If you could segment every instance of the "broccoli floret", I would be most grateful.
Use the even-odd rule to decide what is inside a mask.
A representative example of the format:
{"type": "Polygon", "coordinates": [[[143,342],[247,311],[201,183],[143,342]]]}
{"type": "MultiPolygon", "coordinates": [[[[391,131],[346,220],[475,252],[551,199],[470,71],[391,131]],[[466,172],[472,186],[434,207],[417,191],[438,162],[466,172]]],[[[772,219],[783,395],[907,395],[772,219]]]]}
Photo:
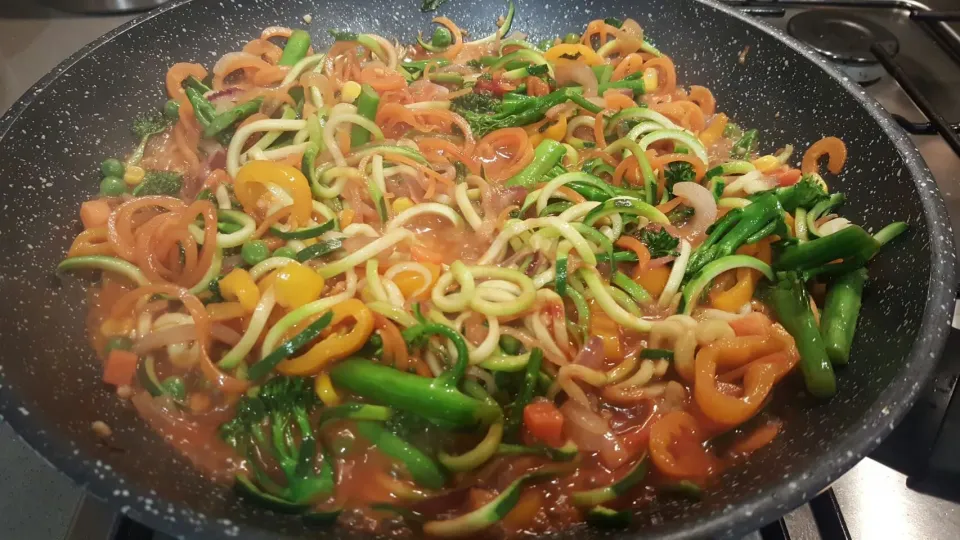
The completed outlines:
{"type": "Polygon", "coordinates": [[[219,432],[222,439],[238,451],[247,461],[251,477],[244,475],[243,482],[248,494],[268,502],[282,502],[304,511],[314,503],[332,492],[334,482],[332,465],[327,459],[317,468],[318,445],[311,426],[310,413],[316,403],[311,381],[301,377],[276,377],[265,383],[256,397],[248,396],[241,398],[236,407],[236,416],[220,426],[219,432]],[[275,464],[286,480],[280,484],[267,474],[268,461],[275,464]]]}
{"type": "Polygon", "coordinates": [[[819,176],[815,174],[804,174],[796,184],[789,186],[775,189],[774,193],[785,211],[789,212],[793,212],[798,208],[810,208],[826,198],[828,195],[819,176]]]}
{"type": "Polygon", "coordinates": [[[502,102],[498,99],[487,93],[483,93],[473,92],[453,99],[451,102],[451,108],[459,114],[469,113],[482,114],[492,114],[499,112],[502,102]]]}
{"type": "Polygon", "coordinates": [[[132,192],[134,196],[163,195],[174,196],[178,196],[183,186],[183,178],[181,174],[171,171],[148,170],[140,184],[132,192]]]}
{"type": "Polygon", "coordinates": [[[668,256],[676,256],[679,243],[679,239],[673,236],[663,228],[645,227],[632,234],[648,248],[651,258],[658,258],[668,256]]]}
{"type": "Polygon", "coordinates": [[[754,129],[751,129],[744,132],[737,142],[731,148],[730,156],[735,159],[746,159],[756,151],[759,145],[758,136],[758,130],[754,129]]]}
{"type": "Polygon", "coordinates": [[[475,137],[482,137],[492,131],[503,128],[523,126],[533,123],[543,118],[547,110],[568,100],[572,92],[576,92],[580,89],[564,88],[540,97],[524,97],[511,100],[507,104],[489,95],[474,93],[453,99],[451,108],[454,112],[460,115],[469,123],[475,137]]]}
{"type": "Polygon", "coordinates": [[[671,224],[678,227],[685,225],[695,213],[694,208],[681,204],[666,214],[667,217],[671,224]]]}
{"type": "Polygon", "coordinates": [[[674,184],[681,182],[694,182],[696,177],[694,169],[690,163],[682,161],[676,161],[668,164],[664,169],[664,175],[666,182],[666,186],[667,192],[672,194],[674,184]]]}
{"type": "Polygon", "coordinates": [[[137,118],[130,129],[139,140],[139,142],[127,161],[127,165],[136,165],[142,159],[146,145],[151,137],[164,131],[173,125],[177,118],[165,115],[160,110],[154,113],[141,115],[137,118]]]}

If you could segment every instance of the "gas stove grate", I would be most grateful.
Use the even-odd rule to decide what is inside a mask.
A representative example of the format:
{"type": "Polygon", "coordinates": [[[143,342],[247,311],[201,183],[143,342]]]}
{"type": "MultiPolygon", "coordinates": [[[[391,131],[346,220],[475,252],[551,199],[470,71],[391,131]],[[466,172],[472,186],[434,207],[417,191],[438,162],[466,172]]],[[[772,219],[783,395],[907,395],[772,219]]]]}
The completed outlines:
{"type": "MultiPolygon", "coordinates": [[[[944,23],[960,21],[960,11],[935,11],[918,2],[910,0],[866,0],[860,1],[828,0],[720,0],[726,4],[739,9],[746,14],[759,17],[785,17],[787,7],[838,7],[854,9],[898,9],[908,12],[910,20],[922,27],[931,37],[953,60],[960,65],[960,37],[944,23]]],[[[914,82],[898,64],[893,55],[878,43],[874,43],[870,49],[889,75],[893,77],[928,120],[924,123],[911,122],[898,115],[893,116],[901,127],[911,134],[940,134],[955,153],[960,157],[960,123],[951,123],[938,113],[932,104],[920,91],[914,82]]]]}

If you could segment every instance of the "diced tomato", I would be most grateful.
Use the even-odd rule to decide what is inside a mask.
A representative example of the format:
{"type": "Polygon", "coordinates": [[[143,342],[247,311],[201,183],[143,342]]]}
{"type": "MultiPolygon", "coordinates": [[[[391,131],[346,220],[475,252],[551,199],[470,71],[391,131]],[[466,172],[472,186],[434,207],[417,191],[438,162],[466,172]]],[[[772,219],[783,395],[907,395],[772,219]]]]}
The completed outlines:
{"type": "Polygon", "coordinates": [[[482,77],[476,81],[474,88],[474,93],[488,93],[498,97],[502,98],[505,93],[513,91],[517,88],[512,82],[503,80],[500,74],[496,73],[490,78],[482,77]]]}
{"type": "Polygon", "coordinates": [[[760,335],[765,335],[772,323],[766,315],[758,312],[753,312],[748,315],[728,322],[737,336],[760,335]]]}
{"type": "Polygon", "coordinates": [[[531,434],[550,446],[558,447],[563,444],[563,431],[564,417],[553,403],[548,401],[538,401],[525,406],[523,416],[525,425],[531,434]]]}
{"type": "Polygon", "coordinates": [[[83,202],[80,211],[80,218],[85,229],[89,229],[93,228],[106,226],[111,212],[109,204],[106,201],[99,199],[83,202]]]}
{"type": "Polygon", "coordinates": [[[132,384],[138,361],[138,356],[134,353],[130,351],[118,349],[112,349],[106,359],[104,369],[103,380],[105,383],[117,386],[128,385],[132,384]]]}
{"type": "Polygon", "coordinates": [[[797,183],[801,177],[801,172],[799,169],[791,168],[782,170],[774,174],[774,176],[777,180],[779,186],[783,187],[790,186],[797,183]]]}

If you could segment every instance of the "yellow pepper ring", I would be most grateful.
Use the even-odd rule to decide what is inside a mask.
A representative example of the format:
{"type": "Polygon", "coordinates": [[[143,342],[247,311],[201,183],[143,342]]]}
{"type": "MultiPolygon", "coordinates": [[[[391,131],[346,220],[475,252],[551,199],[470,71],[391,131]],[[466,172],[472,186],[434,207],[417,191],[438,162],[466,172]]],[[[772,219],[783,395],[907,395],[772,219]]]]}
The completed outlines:
{"type": "Polygon", "coordinates": [[[359,299],[349,299],[336,305],[332,308],[333,316],[331,328],[349,318],[354,320],[353,326],[347,333],[333,333],[312,347],[306,354],[280,362],[276,369],[283,374],[302,376],[315,374],[334,361],[342,359],[358,351],[368,340],[374,328],[374,318],[372,312],[359,299]]]}
{"type": "Polygon", "coordinates": [[[603,58],[598,55],[592,48],[582,44],[560,44],[552,47],[544,53],[544,58],[550,62],[555,64],[565,56],[576,57],[577,61],[585,63],[590,66],[601,65],[605,63],[603,58]]]}
{"type": "Polygon", "coordinates": [[[302,225],[308,222],[312,213],[312,196],[309,184],[305,176],[297,169],[291,166],[263,160],[247,162],[237,173],[234,186],[235,193],[245,212],[250,213],[254,212],[260,199],[267,191],[267,184],[273,184],[280,187],[293,199],[292,212],[289,221],[302,225]]]}

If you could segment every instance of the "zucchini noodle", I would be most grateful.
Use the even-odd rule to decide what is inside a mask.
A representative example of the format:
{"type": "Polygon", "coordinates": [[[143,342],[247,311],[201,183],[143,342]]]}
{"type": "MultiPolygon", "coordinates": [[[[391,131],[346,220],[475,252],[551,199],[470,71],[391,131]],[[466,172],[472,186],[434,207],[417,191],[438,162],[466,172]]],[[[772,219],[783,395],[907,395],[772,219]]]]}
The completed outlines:
{"type": "Polygon", "coordinates": [[[240,157],[242,149],[247,140],[253,133],[271,131],[275,130],[280,131],[298,131],[306,127],[306,121],[302,120],[275,120],[270,119],[256,121],[239,128],[231,140],[227,150],[226,163],[226,168],[227,172],[231,177],[235,177],[240,167],[240,157]]]}
{"type": "Polygon", "coordinates": [[[669,305],[673,298],[677,293],[683,278],[692,250],[691,246],[688,241],[682,240],[680,246],[680,253],[671,270],[668,280],[658,301],[658,305],[662,307],[669,305]]]}
{"type": "Polygon", "coordinates": [[[385,250],[400,242],[408,239],[413,236],[411,232],[403,229],[399,229],[391,231],[360,249],[350,254],[343,258],[318,268],[317,272],[326,279],[341,274],[375,256],[385,250]]]}
{"type": "Polygon", "coordinates": [[[385,230],[390,231],[394,231],[405,225],[409,221],[415,217],[424,214],[436,214],[446,218],[457,228],[462,227],[463,219],[451,207],[435,202],[420,203],[402,212],[396,216],[386,225],[385,230]]]}
{"type": "Polygon", "coordinates": [[[276,303],[274,290],[271,286],[262,295],[251,317],[248,325],[241,339],[230,351],[225,354],[218,364],[221,368],[228,369],[236,368],[250,352],[259,338],[276,303]]]}

